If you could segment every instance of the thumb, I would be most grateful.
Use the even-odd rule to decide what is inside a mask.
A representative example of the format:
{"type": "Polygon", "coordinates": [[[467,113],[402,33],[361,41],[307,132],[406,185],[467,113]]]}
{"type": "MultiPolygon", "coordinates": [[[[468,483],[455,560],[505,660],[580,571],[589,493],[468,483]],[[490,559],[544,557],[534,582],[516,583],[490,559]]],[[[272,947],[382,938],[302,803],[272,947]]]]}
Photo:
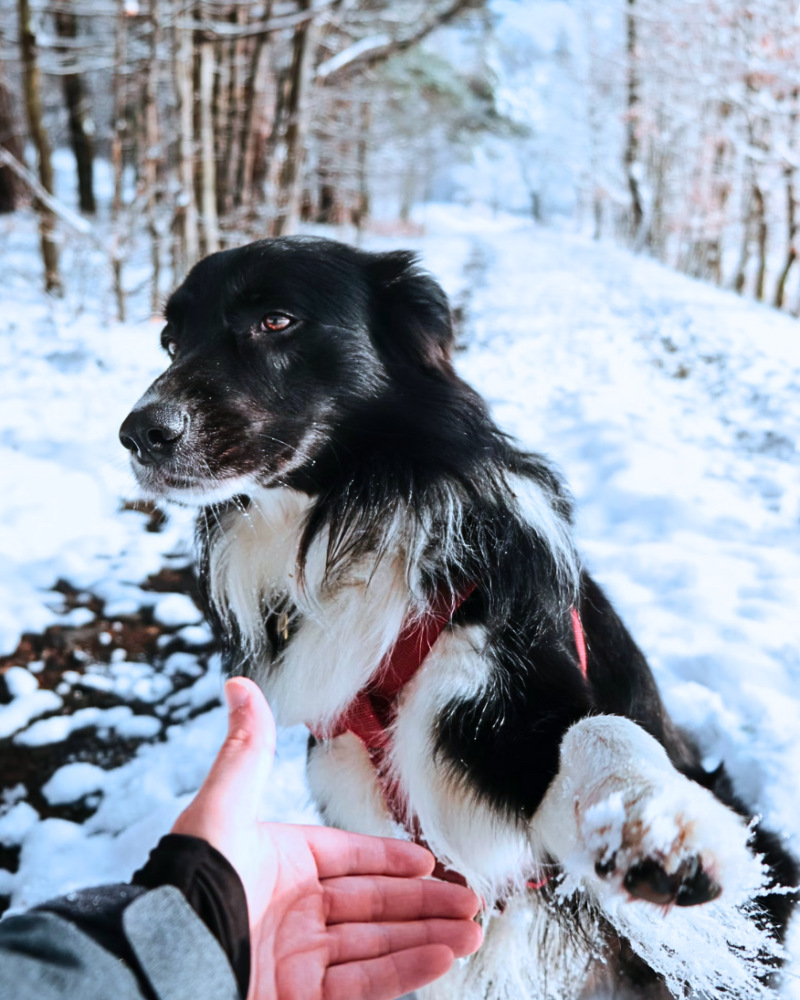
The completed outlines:
{"type": "Polygon", "coordinates": [[[260,689],[249,679],[238,677],[226,681],[225,694],[228,707],[228,734],[197,797],[206,806],[227,815],[235,815],[243,821],[256,818],[262,793],[271,772],[275,749],[275,725],[270,708],[260,689]]]}

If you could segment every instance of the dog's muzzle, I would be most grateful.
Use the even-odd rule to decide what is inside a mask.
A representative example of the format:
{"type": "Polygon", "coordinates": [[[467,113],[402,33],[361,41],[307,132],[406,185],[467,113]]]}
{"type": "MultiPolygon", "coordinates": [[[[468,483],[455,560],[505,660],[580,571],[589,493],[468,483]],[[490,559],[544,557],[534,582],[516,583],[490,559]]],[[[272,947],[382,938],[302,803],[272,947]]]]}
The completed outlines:
{"type": "Polygon", "coordinates": [[[188,415],[173,407],[161,405],[150,405],[132,411],[121,425],[119,436],[123,446],[128,449],[140,464],[147,466],[158,466],[172,458],[178,444],[185,434],[188,427],[189,419],[188,415]]]}

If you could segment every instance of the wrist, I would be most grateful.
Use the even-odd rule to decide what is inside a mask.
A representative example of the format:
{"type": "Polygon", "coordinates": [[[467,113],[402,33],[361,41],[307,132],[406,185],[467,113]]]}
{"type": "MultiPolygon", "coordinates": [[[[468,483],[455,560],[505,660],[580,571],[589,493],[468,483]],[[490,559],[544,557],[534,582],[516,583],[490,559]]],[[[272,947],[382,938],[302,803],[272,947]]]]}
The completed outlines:
{"type": "Polygon", "coordinates": [[[242,996],[246,997],[249,984],[251,957],[248,907],[244,886],[234,867],[223,854],[207,841],[190,834],[172,833],[163,837],[142,868],[133,875],[132,884],[151,889],[165,885],[172,885],[180,891],[194,911],[220,943],[233,969],[242,996]]]}

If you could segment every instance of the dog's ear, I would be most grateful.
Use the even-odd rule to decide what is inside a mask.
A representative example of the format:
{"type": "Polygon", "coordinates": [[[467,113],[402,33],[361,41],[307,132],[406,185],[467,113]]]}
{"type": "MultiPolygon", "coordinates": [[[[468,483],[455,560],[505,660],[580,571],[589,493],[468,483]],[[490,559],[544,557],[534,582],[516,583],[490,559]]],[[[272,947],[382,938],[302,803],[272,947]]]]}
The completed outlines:
{"type": "Polygon", "coordinates": [[[371,268],[374,285],[372,336],[379,351],[393,360],[411,362],[426,367],[449,368],[454,339],[449,302],[443,290],[430,274],[419,266],[416,254],[408,250],[371,255],[371,268]]]}

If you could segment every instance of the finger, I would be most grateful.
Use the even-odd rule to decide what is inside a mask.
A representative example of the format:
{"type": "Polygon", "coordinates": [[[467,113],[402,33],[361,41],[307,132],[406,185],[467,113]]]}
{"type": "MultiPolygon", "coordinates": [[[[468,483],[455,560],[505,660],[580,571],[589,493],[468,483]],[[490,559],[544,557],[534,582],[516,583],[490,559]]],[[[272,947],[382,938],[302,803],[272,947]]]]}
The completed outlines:
{"type": "Polygon", "coordinates": [[[260,689],[250,680],[240,677],[226,681],[225,692],[229,712],[227,736],[193,804],[195,811],[199,802],[207,809],[212,808],[218,815],[235,814],[242,823],[256,819],[260,796],[270,774],[275,750],[275,726],[271,711],[260,689]]]}
{"type": "Polygon", "coordinates": [[[357,876],[326,879],[322,885],[327,924],[417,920],[426,918],[471,919],[476,913],[480,904],[477,896],[470,890],[461,886],[436,880],[357,876]]]}
{"type": "Polygon", "coordinates": [[[395,839],[370,836],[322,827],[299,827],[316,860],[320,879],[350,875],[388,875],[400,877],[419,877],[428,875],[433,871],[435,860],[429,851],[415,844],[395,839]]]}
{"type": "Polygon", "coordinates": [[[329,965],[368,960],[429,944],[443,944],[458,958],[464,957],[476,951],[482,943],[483,935],[480,926],[471,920],[430,919],[397,923],[382,923],[338,924],[328,929],[329,955],[329,965]]]}
{"type": "Polygon", "coordinates": [[[452,966],[454,959],[453,953],[443,945],[429,945],[362,962],[356,962],[335,966],[327,970],[323,984],[323,1000],[393,1000],[401,995],[420,988],[445,974],[452,966]]]}

